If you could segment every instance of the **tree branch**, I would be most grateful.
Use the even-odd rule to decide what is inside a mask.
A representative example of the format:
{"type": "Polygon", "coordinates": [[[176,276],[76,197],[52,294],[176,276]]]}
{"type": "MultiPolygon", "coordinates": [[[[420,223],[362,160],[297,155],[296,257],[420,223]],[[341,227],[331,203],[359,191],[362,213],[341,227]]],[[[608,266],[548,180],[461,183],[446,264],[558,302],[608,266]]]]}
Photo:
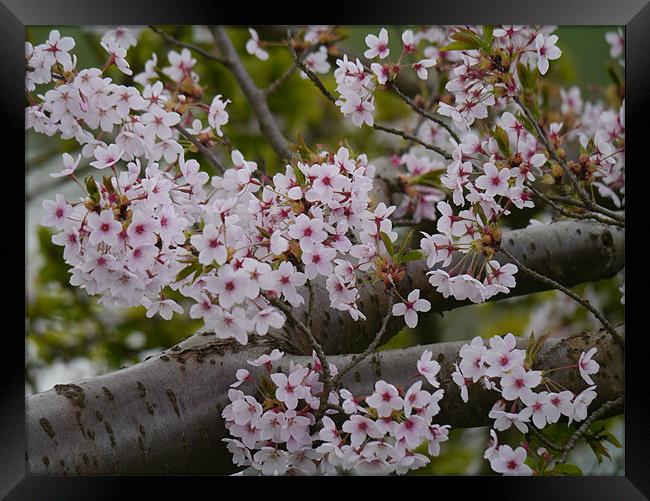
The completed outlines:
{"type": "Polygon", "coordinates": [[[265,93],[257,87],[242,63],[224,28],[219,26],[209,28],[217,45],[223,53],[225,59],[224,64],[230,69],[247,99],[260,124],[261,131],[266,136],[274,150],[282,159],[287,160],[293,156],[293,152],[288,147],[289,143],[282,133],[268,106],[265,93]]]}
{"type": "Polygon", "coordinates": [[[457,143],[461,142],[459,136],[454,132],[452,128],[439,118],[428,112],[424,109],[416,105],[415,102],[401,91],[394,81],[389,81],[388,87],[413,110],[424,118],[432,121],[443,127],[457,143]]]}
{"type": "MultiPolygon", "coordinates": [[[[416,143],[428,149],[437,153],[450,161],[453,157],[447,152],[441,148],[423,141],[413,135],[403,131],[375,123],[371,126],[376,130],[382,131],[399,136],[406,140],[416,143]]],[[[293,47],[289,44],[289,48],[295,63],[308,77],[325,97],[333,104],[336,105],[336,99],[326,87],[318,76],[299,59],[293,47]]],[[[290,30],[288,30],[288,38],[290,41],[291,35],[290,30]]]]}
{"type": "Polygon", "coordinates": [[[527,184],[527,187],[538,197],[543,200],[559,213],[569,218],[585,220],[590,219],[606,224],[617,226],[623,228],[625,227],[625,223],[603,217],[598,214],[589,213],[575,213],[568,210],[564,207],[538,190],[531,184],[527,184]]]}
{"type": "MultiPolygon", "coordinates": [[[[246,367],[255,375],[266,369],[247,366],[246,361],[269,351],[269,347],[253,344],[244,347],[219,340],[201,344],[192,338],[184,343],[133,367],[66,385],[57,385],[54,389],[27,398],[26,406],[28,474],[229,474],[235,469],[222,441],[226,432],[220,412],[229,401],[227,394],[237,368],[246,367]]],[[[445,392],[437,422],[455,427],[473,427],[491,424],[487,416],[499,393],[485,390],[478,384],[470,386],[470,403],[464,404],[450,375],[459,350],[464,342],[452,342],[377,353],[363,361],[341,381],[355,395],[369,394],[376,380],[380,378],[404,388],[410,385],[420,355],[426,349],[433,351],[433,358],[441,364],[439,379],[445,392]]],[[[576,363],[580,353],[595,345],[598,349],[596,358],[602,369],[593,377],[598,387],[598,397],[593,406],[617,398],[623,388],[623,352],[606,332],[593,335],[583,334],[569,338],[548,340],[538,358],[536,368],[542,370],[576,363]]],[[[561,371],[557,381],[575,393],[581,391],[588,385],[569,371],[561,371]]],[[[285,355],[278,364],[286,370],[290,362],[309,364],[312,358],[285,355]]],[[[350,363],[353,355],[330,356],[328,361],[342,367],[350,363]]],[[[255,391],[251,382],[239,388],[248,393],[255,391]]],[[[520,339],[520,347],[524,346],[527,339],[520,339]]]]}
{"type": "Polygon", "coordinates": [[[555,149],[551,144],[543,128],[517,95],[512,98],[519,106],[526,117],[532,124],[536,131],[538,138],[541,140],[552,159],[559,165],[574,187],[578,195],[586,208],[594,212],[598,212],[620,222],[624,223],[625,219],[624,215],[621,215],[607,209],[593,202],[586,193],[568,167],[565,161],[559,158],[555,149]]]}
{"type": "Polygon", "coordinates": [[[559,461],[563,463],[567,460],[569,452],[575,447],[582,436],[586,433],[593,422],[604,416],[613,409],[619,408],[623,406],[624,399],[623,395],[606,402],[599,408],[590,415],[587,418],[573,435],[572,435],[563,449],[563,453],[559,461]]]}
{"type": "Polygon", "coordinates": [[[182,135],[198,148],[213,166],[222,174],[226,171],[224,167],[216,156],[213,151],[206,147],[183,127],[179,123],[175,127],[182,135]]]}

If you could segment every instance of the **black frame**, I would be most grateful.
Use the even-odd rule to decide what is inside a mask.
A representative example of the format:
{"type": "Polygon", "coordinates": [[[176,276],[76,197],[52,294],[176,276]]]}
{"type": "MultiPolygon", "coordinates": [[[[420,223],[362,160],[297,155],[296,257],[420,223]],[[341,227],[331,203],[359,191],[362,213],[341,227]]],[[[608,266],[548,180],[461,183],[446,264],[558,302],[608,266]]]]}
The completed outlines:
{"type": "MultiPolygon", "coordinates": [[[[1,72],[0,112],[3,116],[3,152],[8,152],[8,146],[24,143],[24,52],[25,26],[36,25],[257,24],[307,24],[311,23],[350,24],[488,24],[493,23],[589,25],[626,25],[626,43],[627,165],[635,165],[628,175],[627,217],[641,219],[643,212],[643,164],[644,114],[649,109],[650,77],[647,35],[650,31],[650,0],[547,0],[540,2],[517,0],[480,1],[462,0],[430,2],[419,0],[401,0],[397,2],[337,2],[316,4],[315,15],[307,15],[306,1],[291,9],[269,1],[266,5],[227,5],[211,0],[102,0],[0,0],[0,64],[1,72]]],[[[458,481],[481,484],[482,497],[521,499],[623,500],[650,497],[650,428],[648,424],[650,394],[644,381],[647,358],[641,341],[646,332],[631,330],[626,357],[625,448],[625,476],[541,478],[455,477],[437,477],[434,484],[426,484],[435,496],[444,482],[446,488],[458,488],[458,481]]],[[[10,351],[6,346],[0,367],[4,389],[0,394],[0,495],[9,499],[60,499],[92,497],[96,499],[111,498],[128,488],[123,477],[51,477],[25,476],[24,367],[20,354],[25,348],[17,334],[18,329],[8,329],[3,340],[18,348],[10,351]]],[[[15,216],[21,191],[15,188],[0,189],[0,202],[9,221],[2,221],[6,234],[0,245],[0,254],[5,260],[1,275],[7,288],[25,280],[17,263],[21,256],[26,259],[25,242],[17,236],[25,233],[25,221],[15,216]]],[[[640,291],[643,286],[642,259],[650,255],[650,243],[644,242],[643,227],[639,223],[639,230],[628,233],[626,243],[626,259],[634,271],[627,275],[626,315],[628,326],[642,325],[640,291]]],[[[21,297],[14,293],[7,296],[4,302],[5,320],[10,318],[24,329],[24,317],[20,318],[21,297]]],[[[6,161],[2,173],[14,176],[19,186],[24,172],[6,161]]],[[[166,479],[158,478],[147,486],[150,494],[168,486],[166,479]]],[[[207,479],[212,492],[219,488],[212,479],[207,479]]],[[[201,479],[191,478],[193,484],[201,479]]]]}

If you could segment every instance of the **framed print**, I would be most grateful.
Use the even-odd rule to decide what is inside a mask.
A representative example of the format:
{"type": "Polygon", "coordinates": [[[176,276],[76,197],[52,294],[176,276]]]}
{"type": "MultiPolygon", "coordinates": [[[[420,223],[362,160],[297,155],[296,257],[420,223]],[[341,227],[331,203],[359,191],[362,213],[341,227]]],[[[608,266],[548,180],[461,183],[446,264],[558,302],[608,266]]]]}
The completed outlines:
{"type": "Polygon", "coordinates": [[[296,8],[226,8],[200,2],[5,2],[1,5],[5,61],[2,92],[6,151],[25,140],[25,176],[7,162],[5,192],[5,315],[25,326],[24,342],[9,328],[4,341],[18,346],[5,356],[2,425],[1,493],[9,499],[103,497],[153,476],[277,477],[434,477],[457,489],[466,479],[524,499],[644,499],[649,495],[646,352],[638,329],[648,247],[641,227],[625,234],[626,221],[643,218],[643,163],[650,8],[641,0],[609,5],[604,2],[444,2],[329,6],[319,17],[296,8]],[[24,282],[24,317],[19,319],[21,296],[8,288],[24,282]],[[24,220],[13,206],[24,187],[24,220]]]}

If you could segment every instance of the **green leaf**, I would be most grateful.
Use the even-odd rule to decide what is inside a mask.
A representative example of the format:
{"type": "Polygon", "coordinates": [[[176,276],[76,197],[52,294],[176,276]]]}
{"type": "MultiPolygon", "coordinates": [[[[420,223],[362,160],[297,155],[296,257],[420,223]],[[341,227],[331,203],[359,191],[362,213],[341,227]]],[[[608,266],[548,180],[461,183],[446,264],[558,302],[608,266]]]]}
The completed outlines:
{"type": "Polygon", "coordinates": [[[536,87],[537,79],[539,74],[536,68],[531,69],[528,65],[523,63],[519,63],[517,67],[517,73],[520,81],[525,90],[531,90],[536,87]]]}
{"type": "Polygon", "coordinates": [[[412,239],[413,235],[413,230],[411,230],[406,236],[403,241],[397,254],[398,261],[400,258],[405,252],[408,248],[412,239]]]}
{"type": "Polygon", "coordinates": [[[304,175],[297,165],[293,165],[292,168],[297,181],[300,186],[304,187],[306,184],[306,179],[304,175]]]}
{"type": "Polygon", "coordinates": [[[103,176],[103,185],[109,193],[114,193],[114,187],[112,183],[112,178],[108,176],[103,176]]]}
{"type": "Polygon", "coordinates": [[[444,51],[469,50],[476,50],[480,47],[480,43],[472,43],[457,41],[451,43],[443,47],[439,50],[444,51]]]}
{"type": "Polygon", "coordinates": [[[512,156],[511,154],[508,135],[504,129],[497,125],[493,131],[490,131],[490,133],[497,143],[501,152],[508,158],[512,156]]]}
{"type": "Polygon", "coordinates": [[[409,179],[408,183],[412,185],[424,185],[436,187],[441,187],[440,178],[441,174],[445,172],[444,170],[437,170],[435,171],[431,171],[416,177],[409,179]]]}
{"type": "Polygon", "coordinates": [[[386,247],[387,250],[390,256],[393,257],[395,256],[395,251],[392,243],[389,236],[384,232],[380,231],[380,237],[386,247]]]}
{"type": "Polygon", "coordinates": [[[493,39],[493,36],[494,26],[490,25],[485,25],[483,29],[484,33],[484,37],[486,45],[489,49],[491,47],[493,39]]]}
{"type": "Polygon", "coordinates": [[[95,203],[99,203],[100,197],[96,182],[93,177],[89,175],[84,179],[87,191],[91,199],[95,203]]]}
{"type": "Polygon", "coordinates": [[[611,459],[609,453],[602,443],[601,443],[599,439],[588,439],[588,443],[594,453],[595,454],[599,464],[602,462],[603,456],[611,459]]]}
{"type": "Polygon", "coordinates": [[[424,258],[424,254],[421,251],[417,250],[411,250],[405,254],[401,258],[401,262],[405,263],[420,260],[424,258]]]}
{"type": "Polygon", "coordinates": [[[610,443],[616,447],[618,448],[622,448],[622,445],[614,435],[609,432],[604,432],[606,433],[602,434],[602,439],[610,443]]]}
{"type": "Polygon", "coordinates": [[[177,275],[175,281],[180,281],[190,276],[193,272],[194,274],[198,273],[203,269],[202,265],[196,262],[190,264],[181,270],[177,275]]]}
{"type": "MultiPolygon", "coordinates": [[[[462,44],[467,48],[462,50],[467,50],[485,48],[485,41],[476,33],[468,29],[461,29],[450,35],[450,38],[454,40],[455,42],[449,45],[453,45],[456,43],[462,44]]],[[[457,48],[452,50],[458,50],[457,48]]]]}
{"type": "Polygon", "coordinates": [[[566,463],[557,463],[553,471],[553,472],[560,475],[579,476],[583,475],[583,473],[579,467],[575,465],[566,463]]]}
{"type": "Polygon", "coordinates": [[[256,226],[256,227],[260,233],[264,238],[270,238],[271,236],[271,234],[262,227],[260,226],[256,226]]]}

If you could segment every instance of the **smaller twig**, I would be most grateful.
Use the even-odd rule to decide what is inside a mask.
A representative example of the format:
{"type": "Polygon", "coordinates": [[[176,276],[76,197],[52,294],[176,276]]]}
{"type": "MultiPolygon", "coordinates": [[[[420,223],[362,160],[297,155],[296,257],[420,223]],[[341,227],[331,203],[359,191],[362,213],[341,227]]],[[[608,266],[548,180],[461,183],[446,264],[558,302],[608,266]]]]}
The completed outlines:
{"type": "Polygon", "coordinates": [[[296,71],[298,68],[295,64],[290,67],[277,79],[266,87],[263,92],[268,96],[273,93],[281,87],[296,71]]]}
{"type": "Polygon", "coordinates": [[[519,97],[515,95],[513,99],[519,106],[526,117],[532,124],[536,131],[537,135],[552,158],[561,168],[572,184],[581,200],[586,208],[594,212],[598,212],[620,222],[624,222],[624,217],[593,202],[581,186],[576,178],[571,172],[568,166],[564,160],[559,158],[555,149],[551,144],[544,129],[532,114],[528,108],[524,105],[519,97]]]}
{"type": "Polygon", "coordinates": [[[296,67],[302,70],[327,99],[334,104],[336,103],[336,98],[329,92],[320,79],[310,68],[308,68],[297,54],[291,42],[292,37],[290,27],[287,30],[287,45],[296,67]]]}
{"type": "MultiPolygon", "coordinates": [[[[264,92],[267,96],[275,92],[279,88],[300,68],[296,65],[294,60],[294,64],[285,71],[280,77],[270,84],[264,90],[264,92]]],[[[300,54],[299,58],[301,62],[305,60],[308,55],[312,53],[319,48],[321,44],[312,45],[300,54]]],[[[291,41],[290,39],[286,42],[291,46],[291,41]]]]}
{"type": "Polygon", "coordinates": [[[395,83],[394,81],[389,81],[387,86],[402,100],[417,113],[423,117],[436,123],[444,128],[452,137],[457,143],[461,142],[459,136],[454,132],[452,128],[441,119],[433,115],[417,105],[413,100],[402,92],[395,83]]]}
{"type": "Polygon", "coordinates": [[[348,364],[338,372],[337,376],[333,380],[333,386],[336,386],[343,376],[347,373],[359,363],[376,350],[386,330],[389,319],[392,317],[392,307],[394,299],[394,289],[391,289],[388,295],[388,302],[387,313],[383,320],[380,328],[370,345],[360,354],[354,354],[348,364]]]}
{"type": "MultiPolygon", "coordinates": [[[[556,202],[571,205],[585,209],[585,210],[590,209],[582,202],[572,197],[566,196],[552,195],[548,195],[548,198],[556,202]]],[[[595,211],[618,221],[625,222],[625,215],[623,211],[614,211],[605,208],[601,206],[597,206],[595,211]]]]}
{"type": "Polygon", "coordinates": [[[529,429],[535,436],[537,438],[549,448],[554,450],[557,452],[562,452],[564,449],[553,442],[543,435],[543,433],[533,426],[530,426],[529,429]]]}
{"type": "Polygon", "coordinates": [[[226,61],[218,56],[207,51],[195,45],[181,41],[166,33],[153,25],[149,25],[149,28],[156,33],[163,37],[166,42],[177,47],[186,48],[198,54],[207,59],[215,61],[225,65],[226,61]]]}
{"type": "Polygon", "coordinates": [[[442,156],[447,160],[451,160],[454,158],[450,154],[441,148],[431,144],[427,143],[412,135],[404,131],[392,128],[387,127],[376,123],[374,123],[372,127],[377,130],[379,130],[396,135],[400,136],[405,139],[416,143],[421,145],[427,149],[435,152],[442,156]]]}
{"type": "MultiPolygon", "coordinates": [[[[421,145],[426,148],[439,154],[448,160],[453,160],[452,156],[444,150],[434,145],[429,144],[410,134],[402,131],[375,123],[371,126],[375,129],[400,136],[404,139],[414,142],[421,145]]],[[[335,105],[337,100],[324,85],[319,77],[301,61],[299,59],[293,47],[289,44],[289,48],[295,63],[308,77],[326,98],[335,105]]],[[[290,30],[288,30],[288,38],[290,41],[291,35],[290,30]]]]}
{"type": "Polygon", "coordinates": [[[579,214],[571,212],[533,187],[532,185],[528,184],[528,188],[537,196],[542,199],[563,215],[570,218],[585,220],[590,219],[598,221],[604,224],[606,224],[625,228],[625,223],[602,217],[598,214],[588,213],[579,214]]]}
{"type": "Polygon", "coordinates": [[[623,404],[624,399],[623,396],[619,396],[618,398],[608,401],[590,415],[570,438],[564,447],[564,451],[559,461],[563,463],[567,460],[569,452],[576,446],[579,440],[587,431],[591,425],[595,421],[610,410],[623,404]]]}
{"type": "Polygon", "coordinates": [[[202,152],[207,158],[212,165],[222,174],[225,172],[225,169],[216,156],[210,149],[206,147],[183,127],[179,123],[175,127],[179,132],[202,152]]]}
{"type": "MultiPolygon", "coordinates": [[[[294,325],[296,325],[307,337],[320,362],[323,375],[323,391],[321,395],[319,409],[316,416],[317,420],[324,413],[332,384],[331,373],[329,364],[321,345],[312,334],[311,329],[293,315],[293,310],[281,301],[275,298],[267,297],[269,302],[280,309],[294,325]]],[[[310,304],[312,304],[312,299],[310,293],[310,304]]]]}
{"type": "Polygon", "coordinates": [[[622,337],[616,330],[614,326],[588,301],[561,284],[550,278],[540,274],[529,268],[522,263],[511,253],[502,247],[497,246],[496,249],[502,252],[522,271],[542,282],[554,288],[559,290],[573,299],[584,307],[594,315],[601,323],[621,348],[624,350],[624,341],[622,337]]]}

